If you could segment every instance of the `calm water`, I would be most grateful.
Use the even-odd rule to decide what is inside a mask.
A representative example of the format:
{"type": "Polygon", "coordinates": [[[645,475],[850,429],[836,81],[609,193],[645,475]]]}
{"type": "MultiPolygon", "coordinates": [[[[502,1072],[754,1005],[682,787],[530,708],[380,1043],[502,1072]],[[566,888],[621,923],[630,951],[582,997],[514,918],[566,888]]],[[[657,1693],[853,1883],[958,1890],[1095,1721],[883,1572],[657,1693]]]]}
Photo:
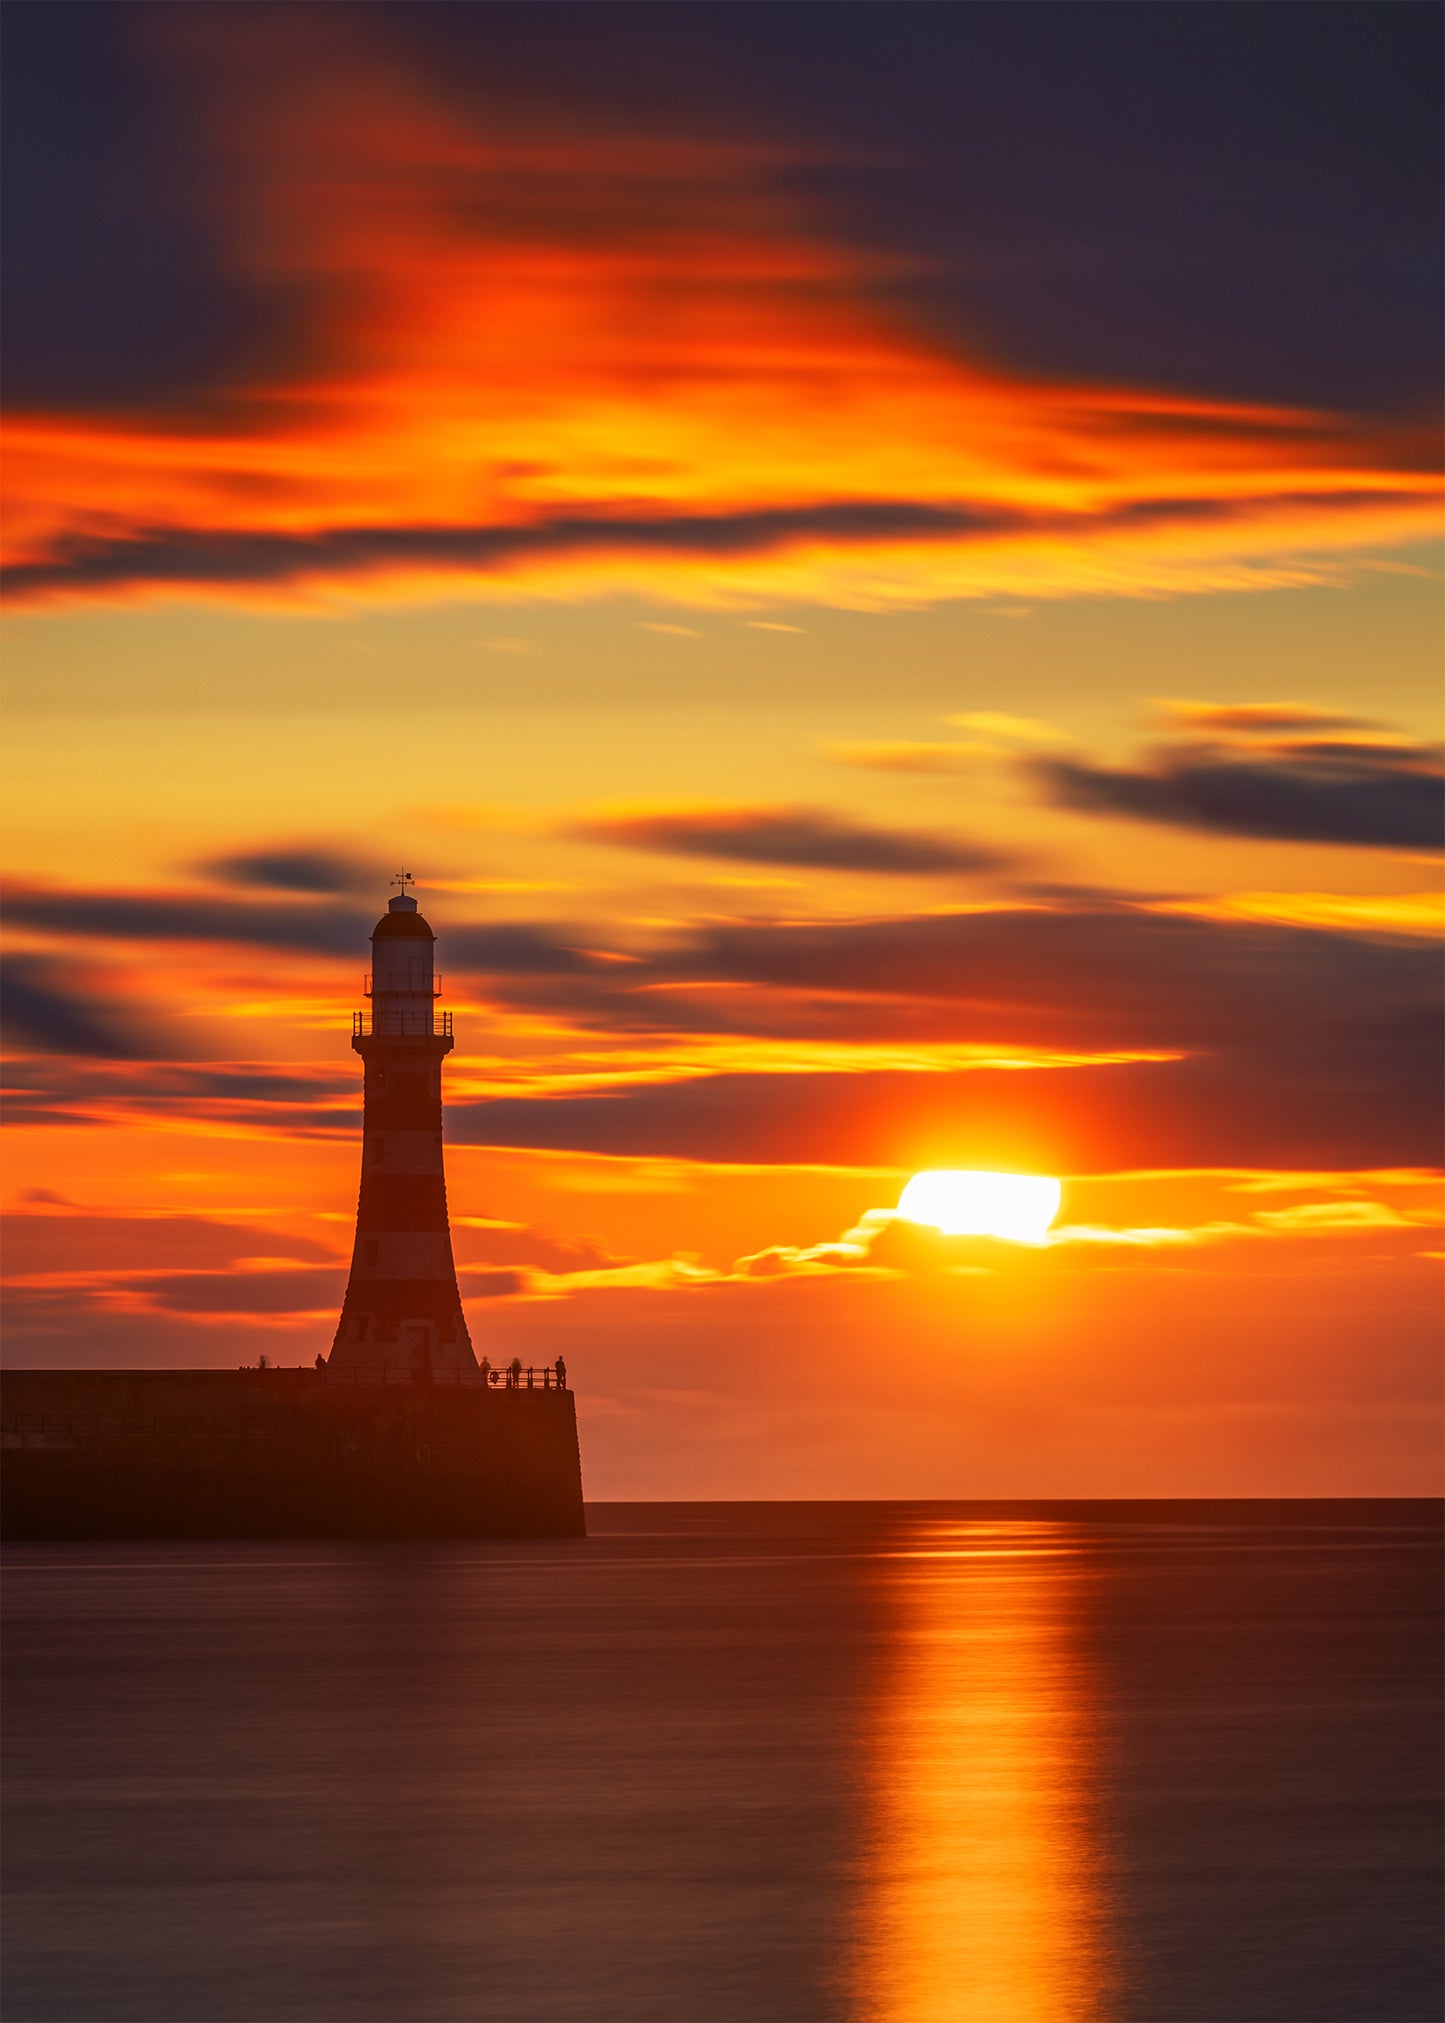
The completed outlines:
{"type": "Polygon", "coordinates": [[[1440,2016],[1440,1536],[1423,1507],[1205,1505],[1124,1523],[1106,1505],[1034,1510],[921,1505],[594,1506],[587,1542],[425,1546],[27,1547],[6,1555],[8,2022],[408,2019],[479,2023],[1086,2023],[1392,2023],[1440,2016]]]}

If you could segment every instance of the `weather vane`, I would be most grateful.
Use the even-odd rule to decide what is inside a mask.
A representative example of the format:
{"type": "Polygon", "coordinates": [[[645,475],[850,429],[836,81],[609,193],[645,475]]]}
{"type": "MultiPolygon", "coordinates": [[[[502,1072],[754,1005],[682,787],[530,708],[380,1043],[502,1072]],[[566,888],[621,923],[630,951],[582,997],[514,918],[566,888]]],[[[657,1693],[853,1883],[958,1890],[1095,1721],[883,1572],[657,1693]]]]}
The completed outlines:
{"type": "Polygon", "coordinates": [[[400,887],[403,895],[405,895],[407,886],[416,882],[413,874],[408,871],[403,870],[392,878],[391,883],[400,887]]]}

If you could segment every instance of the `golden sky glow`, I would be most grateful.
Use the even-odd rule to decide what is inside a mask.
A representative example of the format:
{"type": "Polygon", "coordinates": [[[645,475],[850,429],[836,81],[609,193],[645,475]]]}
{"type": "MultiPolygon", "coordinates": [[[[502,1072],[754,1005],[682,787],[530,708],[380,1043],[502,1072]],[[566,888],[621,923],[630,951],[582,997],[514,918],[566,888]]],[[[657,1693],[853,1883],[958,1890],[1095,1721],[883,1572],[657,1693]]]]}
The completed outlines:
{"type": "Polygon", "coordinates": [[[1168,233],[1152,238],[1150,155],[1088,229],[1048,236],[1107,158],[1070,131],[1031,128],[991,182],[949,152],[994,116],[969,59],[940,130],[866,131],[837,74],[806,106],[797,78],[754,91],[757,48],[738,71],[691,60],[690,10],[596,86],[487,10],[128,9],[91,108],[62,63],[67,171],[18,182],[41,210],[85,189],[69,264],[29,276],[37,301],[64,281],[110,308],[108,342],[66,349],[82,322],[63,288],[46,341],[19,330],[4,424],[12,1355],[18,1362],[308,1362],[330,1338],[355,1206],[357,1064],[346,1048],[387,878],[404,860],[416,873],[458,1031],[447,1082],[456,1250],[473,1331],[494,1361],[566,1352],[590,1417],[593,1494],[983,1494],[1428,1490],[1437,1478],[1439,877],[1438,481],[1431,409],[1387,362],[1395,306],[1346,245],[1349,206],[1376,202],[1355,150],[1346,207],[1311,184],[1310,234],[1257,203],[1257,164],[1171,170],[1168,233]],[[911,1175],[976,1170],[1063,1179],[1063,1208],[1028,1245],[926,1227],[898,1211],[911,1175]],[[1317,317],[1319,340],[1280,361],[1311,246],[1360,319],[1360,343],[1317,317]],[[929,1408],[881,1396],[872,1373],[906,1343],[929,1408]],[[1174,232],[1174,202],[1224,205],[1216,234],[1174,232]]]}

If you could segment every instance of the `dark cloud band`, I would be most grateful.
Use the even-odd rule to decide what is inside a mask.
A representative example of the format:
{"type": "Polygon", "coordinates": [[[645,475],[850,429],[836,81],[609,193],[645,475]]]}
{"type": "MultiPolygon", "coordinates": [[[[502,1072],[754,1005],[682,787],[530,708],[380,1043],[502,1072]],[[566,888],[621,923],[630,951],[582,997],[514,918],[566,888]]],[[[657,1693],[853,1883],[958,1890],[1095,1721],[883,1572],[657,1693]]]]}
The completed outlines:
{"type": "Polygon", "coordinates": [[[841,543],[952,538],[1011,525],[1013,516],[998,511],[885,500],[830,503],[736,513],[563,517],[531,524],[487,526],[393,525],[324,529],[311,533],[233,532],[167,527],[142,529],[120,536],[72,536],[58,542],[48,558],[10,565],[0,572],[0,589],[13,602],[64,592],[100,593],[146,587],[243,587],[413,569],[492,573],[529,560],[608,554],[726,556],[765,552],[808,540],[841,543]]]}
{"type": "MultiPolygon", "coordinates": [[[[1433,948],[1415,938],[1201,918],[1093,898],[1021,907],[857,920],[767,921],[701,926],[617,965],[535,928],[464,928],[449,936],[456,970],[511,1009],[603,1033],[651,1033],[661,1045],[705,1033],[768,1041],[836,1041],[856,1050],[917,1043],[930,1071],[897,1075],[868,1068],[866,1052],[852,1074],[739,1073],[625,1087],[583,1095],[535,1094],[453,1106],[454,1134],[470,1142],[752,1162],[1045,1164],[1077,1171],[1096,1164],[1305,1163],[1329,1167],[1430,1164],[1438,1154],[1440,979],[1433,948]],[[1048,1063],[1032,1073],[985,1065],[958,1073],[937,1049],[968,1047],[989,1058],[1048,1063]]],[[[355,1127],[343,1060],[332,1075],[130,1062],[114,1035],[84,1025],[85,1004],[65,978],[33,971],[26,980],[67,999],[34,1015],[32,1045],[99,1057],[92,1064],[16,1063],[21,1100],[78,1120],[169,1103],[270,1130],[337,1133],[355,1127]]],[[[50,897],[26,921],[79,933],[176,931],[171,902],[79,893],[50,897]]],[[[184,921],[213,939],[258,932],[254,908],[220,904],[184,921]]]]}
{"type": "Polygon", "coordinates": [[[712,811],[683,811],[598,818],[574,827],[572,833],[584,839],[666,854],[755,863],[888,874],[966,872],[997,868],[1003,860],[1001,854],[978,844],[943,835],[882,830],[815,809],[746,807],[712,811]]]}
{"type": "Polygon", "coordinates": [[[1031,761],[1034,775],[1058,804],[1075,809],[1263,839],[1435,851],[1445,845],[1445,783],[1436,754],[1420,748],[1320,743],[1265,753],[1235,753],[1204,744],[1173,748],[1148,768],[1119,770],[1064,758],[1031,761]]]}
{"type": "Polygon", "coordinates": [[[545,561],[612,557],[703,559],[769,555],[807,544],[838,550],[896,542],[965,543],[1013,535],[1078,540],[1177,526],[1253,521],[1261,512],[1313,516],[1420,509],[1420,492],[1409,485],[1398,490],[1320,490],[1232,500],[1209,496],[1135,499],[1109,509],[1067,514],[1026,512],[996,500],[942,502],[904,499],[813,501],[782,507],[704,513],[592,511],[515,525],[392,524],[322,528],[308,532],[142,525],[119,535],[67,534],[55,540],[48,553],[0,568],[0,590],[13,605],[68,596],[124,595],[132,591],[204,589],[234,591],[421,571],[488,577],[545,561]]]}

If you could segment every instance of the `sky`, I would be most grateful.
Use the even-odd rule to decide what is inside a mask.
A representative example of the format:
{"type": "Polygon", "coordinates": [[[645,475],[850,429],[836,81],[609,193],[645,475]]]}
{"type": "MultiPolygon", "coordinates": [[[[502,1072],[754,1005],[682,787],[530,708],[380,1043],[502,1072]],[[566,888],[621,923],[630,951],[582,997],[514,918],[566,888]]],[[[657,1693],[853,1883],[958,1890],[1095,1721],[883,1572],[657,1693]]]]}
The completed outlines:
{"type": "Polygon", "coordinates": [[[1440,1487],[1440,15],[1429,5],[795,5],[9,5],[4,69],[7,1359],[30,1366],[307,1364],[329,1345],[346,1276],[359,1161],[360,1077],[349,1026],[393,873],[414,870],[458,1036],[447,1070],[449,1193],[462,1290],[478,1354],[569,1362],[592,1497],[818,1497],[1427,1493],[1440,1487]],[[1064,1202],[1043,1244],[942,1236],[895,1213],[908,1177],[935,1168],[1058,1175],[1064,1202]]]}

